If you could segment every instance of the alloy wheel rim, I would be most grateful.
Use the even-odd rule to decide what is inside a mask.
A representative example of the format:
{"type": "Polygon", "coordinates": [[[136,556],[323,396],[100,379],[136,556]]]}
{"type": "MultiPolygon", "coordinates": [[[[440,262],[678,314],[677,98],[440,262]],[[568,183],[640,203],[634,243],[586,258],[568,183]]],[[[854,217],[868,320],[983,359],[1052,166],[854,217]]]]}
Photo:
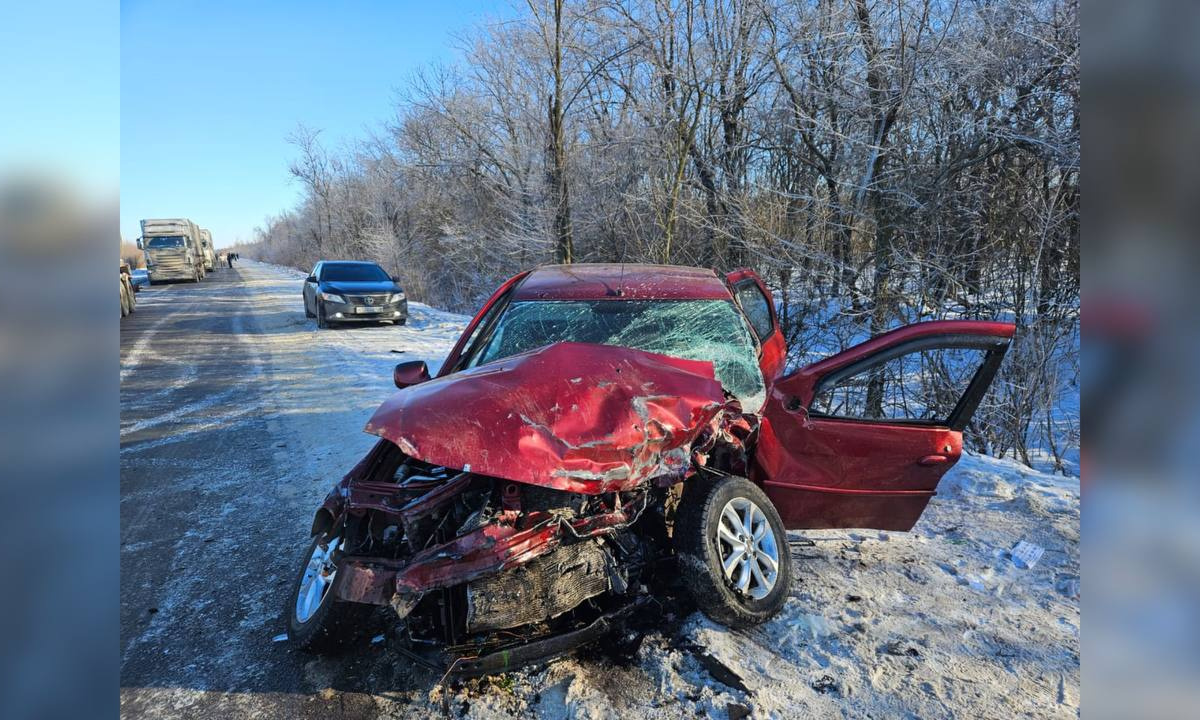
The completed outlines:
{"type": "Polygon", "coordinates": [[[341,546],[340,538],[335,537],[323,546],[316,545],[306,565],[297,596],[295,610],[296,620],[301,623],[307,622],[316,612],[323,602],[331,587],[336,573],[336,565],[333,560],[333,555],[341,546]]]}
{"type": "Polygon", "coordinates": [[[726,503],[719,516],[716,538],[718,553],[725,578],[735,590],[744,595],[757,599],[765,598],[775,586],[779,570],[779,552],[773,530],[766,515],[754,502],[747,498],[737,497],[726,503]]]}

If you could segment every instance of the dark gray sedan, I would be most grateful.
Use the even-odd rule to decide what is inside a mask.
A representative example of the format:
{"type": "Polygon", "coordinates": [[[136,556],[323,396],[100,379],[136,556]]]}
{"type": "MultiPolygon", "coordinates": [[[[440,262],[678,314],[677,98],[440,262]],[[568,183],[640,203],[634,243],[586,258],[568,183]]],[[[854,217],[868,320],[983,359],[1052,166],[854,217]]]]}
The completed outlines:
{"type": "Polygon", "coordinates": [[[390,277],[378,264],[360,261],[333,261],[325,260],[317,263],[304,284],[303,297],[306,317],[317,317],[318,328],[326,328],[335,323],[388,321],[398,324],[406,324],[408,309],[406,296],[396,277],[390,277]]]}

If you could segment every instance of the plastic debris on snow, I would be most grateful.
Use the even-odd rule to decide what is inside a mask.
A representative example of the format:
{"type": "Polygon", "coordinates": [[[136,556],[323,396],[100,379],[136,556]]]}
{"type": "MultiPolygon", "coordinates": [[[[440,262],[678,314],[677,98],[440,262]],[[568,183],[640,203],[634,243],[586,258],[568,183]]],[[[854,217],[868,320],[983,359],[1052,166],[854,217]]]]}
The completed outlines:
{"type": "Polygon", "coordinates": [[[797,640],[800,635],[808,635],[815,640],[833,635],[834,631],[829,622],[822,615],[808,614],[801,614],[796,617],[795,623],[789,626],[783,633],[784,639],[791,641],[797,640]]]}
{"type": "Polygon", "coordinates": [[[272,641],[277,643],[279,642],[283,642],[288,640],[288,633],[282,633],[272,637],[272,641]]]}
{"type": "Polygon", "coordinates": [[[1044,548],[1021,539],[1011,550],[1011,555],[1013,563],[1018,567],[1024,569],[1029,569],[1035,566],[1045,552],[1044,548]]]}

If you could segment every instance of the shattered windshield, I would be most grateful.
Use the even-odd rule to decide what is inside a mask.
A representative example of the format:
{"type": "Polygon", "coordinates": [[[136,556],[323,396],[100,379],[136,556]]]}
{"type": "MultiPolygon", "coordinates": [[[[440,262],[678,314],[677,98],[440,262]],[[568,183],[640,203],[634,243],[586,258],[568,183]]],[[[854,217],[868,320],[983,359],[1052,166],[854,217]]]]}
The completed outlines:
{"type": "Polygon", "coordinates": [[[747,412],[758,411],[765,398],[765,389],[754,345],[743,317],[731,302],[719,300],[687,301],[602,300],[572,301],[516,301],[504,313],[490,339],[470,364],[482,364],[539,348],[557,342],[568,341],[619,346],[691,360],[713,361],[715,375],[727,391],[738,397],[747,412]]]}

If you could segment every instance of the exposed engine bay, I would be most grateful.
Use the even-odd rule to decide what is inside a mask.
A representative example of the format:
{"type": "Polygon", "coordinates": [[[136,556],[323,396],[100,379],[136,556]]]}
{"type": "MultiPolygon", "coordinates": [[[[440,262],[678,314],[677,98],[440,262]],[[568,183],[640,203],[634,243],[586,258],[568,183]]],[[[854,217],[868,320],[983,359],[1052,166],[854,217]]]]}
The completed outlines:
{"type": "Polygon", "coordinates": [[[330,494],[313,530],[342,538],[341,555],[332,591],[336,600],[390,606],[403,623],[401,633],[410,650],[422,660],[461,673],[499,672],[509,666],[553,656],[601,634],[614,621],[652,597],[657,566],[667,563],[665,574],[671,575],[674,560],[669,538],[672,489],[681,478],[662,477],[634,490],[595,494],[573,493],[435,466],[407,456],[388,440],[381,440],[360,467],[330,494]],[[537,645],[537,641],[592,629],[564,644],[537,645]],[[494,653],[507,658],[499,669],[479,660],[494,653]],[[527,659],[510,651],[533,644],[527,659]]]}
{"type": "MultiPolygon", "coordinates": [[[[558,471],[525,476],[517,466],[506,479],[473,471],[469,464],[454,468],[412,455],[417,449],[434,447],[425,435],[385,437],[330,493],[314,521],[313,534],[339,539],[341,552],[331,592],[337,601],[390,606],[402,622],[400,633],[412,655],[457,673],[486,673],[556,655],[598,635],[655,595],[656,577],[673,576],[673,551],[671,543],[672,509],[683,483],[698,472],[746,473],[746,446],[758,422],[711,380],[711,366],[620,350],[615,367],[627,382],[595,397],[604,403],[605,425],[578,423],[578,400],[542,376],[558,400],[541,404],[526,391],[513,442],[492,447],[521,447],[533,458],[559,452],[558,471]],[[565,412],[564,403],[576,405],[576,413],[565,412]]],[[[369,426],[394,429],[400,426],[389,414],[411,415],[415,408],[383,406],[369,426]]],[[[592,393],[597,384],[572,383],[568,376],[564,383],[592,393]]],[[[458,435],[454,447],[469,447],[471,438],[458,435]]],[[[487,379],[496,398],[496,376],[487,379]]],[[[400,393],[411,402],[416,393],[400,393]]]]}

